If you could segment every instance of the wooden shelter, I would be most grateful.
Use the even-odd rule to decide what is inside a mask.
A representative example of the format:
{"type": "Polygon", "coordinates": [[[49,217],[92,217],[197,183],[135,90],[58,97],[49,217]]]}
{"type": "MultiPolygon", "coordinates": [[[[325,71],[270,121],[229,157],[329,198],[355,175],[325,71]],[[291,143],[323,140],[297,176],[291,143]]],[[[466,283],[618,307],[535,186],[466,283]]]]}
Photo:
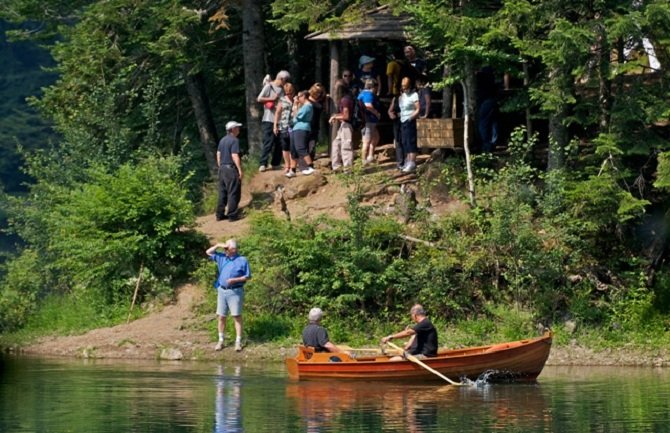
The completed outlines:
{"type": "MultiPolygon", "coordinates": [[[[385,5],[365,12],[360,20],[353,23],[347,23],[332,29],[314,32],[305,36],[306,40],[318,42],[328,42],[330,55],[329,76],[329,91],[332,96],[336,93],[335,85],[343,65],[346,65],[346,43],[353,41],[406,41],[408,37],[407,28],[412,22],[412,18],[405,15],[394,15],[389,6],[385,5]]],[[[421,121],[417,123],[419,147],[425,148],[450,147],[461,147],[463,142],[462,137],[463,119],[430,119],[430,121],[421,121]]],[[[331,141],[334,137],[335,131],[331,131],[331,141]]]]}

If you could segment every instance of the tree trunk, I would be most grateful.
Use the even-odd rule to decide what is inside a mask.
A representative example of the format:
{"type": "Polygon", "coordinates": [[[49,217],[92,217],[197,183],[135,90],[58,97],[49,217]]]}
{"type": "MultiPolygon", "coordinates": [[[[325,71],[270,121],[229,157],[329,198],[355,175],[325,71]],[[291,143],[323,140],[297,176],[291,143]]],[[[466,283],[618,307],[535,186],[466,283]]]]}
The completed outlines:
{"type": "Polygon", "coordinates": [[[465,78],[462,82],[464,106],[463,110],[464,120],[464,149],[465,153],[470,203],[473,208],[476,207],[476,199],[474,179],[471,163],[471,152],[470,152],[472,141],[471,137],[474,130],[474,126],[473,119],[475,118],[474,111],[476,103],[475,86],[475,76],[474,65],[468,59],[464,66],[465,78]]]}
{"type": "MultiPolygon", "coordinates": [[[[450,118],[456,117],[452,110],[452,105],[453,97],[454,93],[451,86],[444,86],[442,93],[442,105],[441,118],[445,119],[450,118]]],[[[450,74],[450,66],[445,65],[443,69],[443,78],[447,78],[450,74]]]]}
{"type": "Polygon", "coordinates": [[[259,155],[261,151],[262,136],[260,124],[262,113],[261,106],[255,101],[260,91],[263,78],[265,74],[264,57],[264,32],[262,15],[261,2],[250,0],[242,0],[243,36],[243,60],[245,83],[246,121],[249,151],[252,155],[259,155]]]}
{"type": "MultiPolygon", "coordinates": [[[[530,103],[528,103],[525,110],[526,126],[528,141],[533,135],[533,128],[531,112],[530,103]]],[[[523,65],[523,70],[524,76],[523,80],[524,88],[527,92],[530,86],[530,76],[528,62],[524,60],[523,65]]]]}
{"type": "Polygon", "coordinates": [[[597,46],[598,64],[599,96],[600,120],[599,128],[601,132],[605,133],[609,131],[610,121],[611,97],[612,84],[609,77],[610,73],[610,45],[607,38],[606,30],[604,24],[599,23],[597,27],[597,46]]]}
{"type": "Polygon", "coordinates": [[[188,95],[191,102],[199,133],[201,143],[209,171],[212,176],[216,176],[218,169],[215,157],[215,151],[218,141],[218,135],[205,88],[205,81],[202,72],[192,75],[188,73],[188,68],[184,69],[184,78],[188,95]]]}
{"type": "MultiPolygon", "coordinates": [[[[567,96],[563,95],[561,104],[550,117],[549,122],[549,145],[548,154],[547,171],[565,168],[565,150],[569,141],[569,133],[565,121],[569,113],[569,107],[567,101],[567,96]]],[[[557,67],[550,72],[549,78],[554,84],[554,88],[561,92],[568,92],[572,87],[572,80],[570,74],[561,67],[557,67]]]]}

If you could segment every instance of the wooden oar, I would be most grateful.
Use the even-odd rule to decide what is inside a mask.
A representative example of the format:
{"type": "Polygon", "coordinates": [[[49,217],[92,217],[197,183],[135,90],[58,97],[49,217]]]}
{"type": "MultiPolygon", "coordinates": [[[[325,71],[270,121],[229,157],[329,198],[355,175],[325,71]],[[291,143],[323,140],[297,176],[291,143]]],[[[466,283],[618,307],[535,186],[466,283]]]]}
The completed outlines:
{"type": "MultiPolygon", "coordinates": [[[[467,386],[467,384],[453,381],[446,376],[434,369],[427,365],[419,359],[413,355],[405,351],[404,352],[406,358],[448,382],[452,385],[459,386],[467,386]]],[[[385,342],[393,348],[402,352],[404,350],[393,343],[389,341],[385,342]]]]}

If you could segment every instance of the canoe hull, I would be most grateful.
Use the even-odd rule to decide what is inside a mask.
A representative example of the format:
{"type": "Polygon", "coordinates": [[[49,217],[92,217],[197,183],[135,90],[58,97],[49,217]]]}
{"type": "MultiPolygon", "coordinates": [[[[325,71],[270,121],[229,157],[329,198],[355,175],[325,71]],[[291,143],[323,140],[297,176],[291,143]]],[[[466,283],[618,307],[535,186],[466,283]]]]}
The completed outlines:
{"type": "MultiPolygon", "coordinates": [[[[463,376],[475,381],[484,372],[492,372],[494,378],[518,381],[534,381],[541,372],[549,355],[553,336],[549,332],[541,337],[498,344],[468,348],[441,351],[436,358],[426,358],[421,360],[427,365],[453,380],[458,382],[463,376]]],[[[420,366],[408,360],[391,361],[389,356],[362,357],[354,358],[346,354],[316,353],[305,347],[299,347],[297,357],[285,359],[289,377],[300,380],[329,378],[334,379],[377,380],[441,380],[437,376],[420,366]]]]}

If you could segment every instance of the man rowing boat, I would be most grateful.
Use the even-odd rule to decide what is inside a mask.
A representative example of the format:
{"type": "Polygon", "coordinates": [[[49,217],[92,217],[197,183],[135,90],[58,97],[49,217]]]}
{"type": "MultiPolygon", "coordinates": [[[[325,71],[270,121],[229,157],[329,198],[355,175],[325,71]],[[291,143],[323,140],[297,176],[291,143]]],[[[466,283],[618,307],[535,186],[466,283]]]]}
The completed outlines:
{"type": "MultiPolygon", "coordinates": [[[[392,334],[381,339],[382,345],[393,339],[411,337],[404,346],[404,350],[419,359],[436,356],[438,348],[438,337],[436,329],[428,318],[424,309],[421,304],[415,304],[410,311],[411,318],[417,324],[397,333],[392,334]]],[[[402,360],[403,356],[395,356],[390,360],[402,360]]]]}

